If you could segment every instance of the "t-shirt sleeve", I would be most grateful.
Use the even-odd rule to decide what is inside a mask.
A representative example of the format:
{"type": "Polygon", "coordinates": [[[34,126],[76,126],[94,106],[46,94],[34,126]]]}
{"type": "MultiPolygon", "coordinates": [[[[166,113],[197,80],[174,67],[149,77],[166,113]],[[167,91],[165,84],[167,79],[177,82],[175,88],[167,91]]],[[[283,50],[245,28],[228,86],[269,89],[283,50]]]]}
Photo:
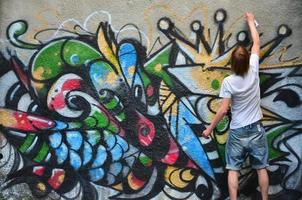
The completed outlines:
{"type": "Polygon", "coordinates": [[[220,91],[219,97],[224,98],[231,98],[231,94],[230,89],[227,84],[227,81],[225,80],[223,80],[222,85],[220,91]]]}
{"type": "Polygon", "coordinates": [[[253,71],[258,73],[259,69],[259,56],[256,54],[251,54],[249,62],[250,63],[250,67],[251,67],[253,71]]]}

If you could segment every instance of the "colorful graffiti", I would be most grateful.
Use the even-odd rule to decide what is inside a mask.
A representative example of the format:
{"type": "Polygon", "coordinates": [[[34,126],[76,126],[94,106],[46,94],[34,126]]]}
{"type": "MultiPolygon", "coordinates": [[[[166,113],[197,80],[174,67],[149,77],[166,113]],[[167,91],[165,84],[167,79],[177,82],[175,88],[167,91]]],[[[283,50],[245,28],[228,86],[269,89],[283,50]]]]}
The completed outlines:
{"type": "MultiPolygon", "coordinates": [[[[67,35],[53,37],[47,41],[37,40],[39,34],[52,29],[42,30],[35,35],[37,43],[26,42],[23,38],[29,25],[23,20],[14,21],[7,28],[7,36],[10,42],[17,49],[8,49],[1,54],[0,64],[1,98],[0,102],[1,146],[1,170],[7,170],[7,176],[1,187],[2,191],[16,184],[25,183],[29,186],[34,196],[41,198],[54,192],[60,197],[68,199],[99,199],[99,187],[114,191],[110,199],[149,199],[162,195],[170,199],[225,199],[227,195],[226,172],[224,168],[224,146],[227,138],[230,119],[230,114],[221,121],[209,139],[200,137],[202,130],[211,121],[219,102],[218,94],[221,82],[230,73],[229,60],[233,49],[239,44],[250,47],[248,32],[244,30],[237,33],[235,43],[230,46],[228,44],[234,33],[226,33],[223,27],[228,13],[222,8],[213,13],[217,31],[211,43],[209,28],[198,20],[191,22],[191,29],[195,36],[194,43],[178,29],[170,18],[164,17],[158,20],[157,28],[170,41],[150,55],[141,40],[128,36],[122,39],[117,39],[120,32],[113,31],[111,24],[100,21],[97,31],[80,33],[61,28],[55,30],[67,35]],[[29,61],[26,65],[18,56],[18,49],[33,51],[29,61]]],[[[302,62],[299,57],[285,60],[283,57],[291,45],[280,48],[280,43],[291,35],[291,29],[285,24],[278,26],[277,36],[261,47],[261,68],[260,72],[263,118],[270,149],[270,199],[298,199],[301,195],[301,152],[297,141],[301,140],[301,118],[302,114],[301,103],[301,66],[302,62]],[[275,58],[279,61],[273,64],[269,62],[275,58]]],[[[240,175],[240,192],[247,196],[253,196],[257,199],[258,192],[256,174],[250,169],[248,159],[240,175]]],[[[140,30],[132,24],[138,35],[142,38],[140,30]]]]}

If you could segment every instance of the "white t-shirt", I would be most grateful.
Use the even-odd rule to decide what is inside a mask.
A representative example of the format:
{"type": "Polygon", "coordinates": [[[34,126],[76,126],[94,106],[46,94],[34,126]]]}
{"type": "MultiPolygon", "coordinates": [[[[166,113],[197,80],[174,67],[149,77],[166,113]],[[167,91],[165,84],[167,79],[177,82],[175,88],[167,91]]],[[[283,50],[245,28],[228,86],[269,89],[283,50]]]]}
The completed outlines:
{"type": "Polygon", "coordinates": [[[250,67],[247,73],[244,77],[233,74],[227,77],[223,80],[219,96],[223,98],[231,98],[231,108],[232,118],[230,126],[231,129],[239,128],[253,123],[259,120],[263,117],[262,112],[260,106],[260,97],[259,74],[258,76],[259,68],[259,57],[255,54],[251,54],[249,62],[250,67]]]}

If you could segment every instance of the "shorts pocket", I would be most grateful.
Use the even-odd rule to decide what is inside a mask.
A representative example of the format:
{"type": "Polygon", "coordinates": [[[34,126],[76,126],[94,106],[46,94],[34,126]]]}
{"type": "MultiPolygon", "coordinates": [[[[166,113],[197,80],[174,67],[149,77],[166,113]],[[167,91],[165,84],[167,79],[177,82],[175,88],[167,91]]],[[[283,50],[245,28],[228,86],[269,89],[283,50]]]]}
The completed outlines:
{"type": "Polygon", "coordinates": [[[267,152],[267,141],[266,136],[262,130],[261,132],[257,132],[259,133],[251,140],[250,146],[249,144],[251,154],[253,154],[255,156],[262,156],[266,154],[267,152]]]}

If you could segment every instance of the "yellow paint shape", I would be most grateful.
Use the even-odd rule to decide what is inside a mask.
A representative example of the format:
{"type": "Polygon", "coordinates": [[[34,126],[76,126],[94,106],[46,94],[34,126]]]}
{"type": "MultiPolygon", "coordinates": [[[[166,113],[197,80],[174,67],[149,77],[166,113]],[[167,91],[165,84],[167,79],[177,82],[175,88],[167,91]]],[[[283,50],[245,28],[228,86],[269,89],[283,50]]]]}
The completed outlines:
{"type": "Polygon", "coordinates": [[[162,111],[165,112],[171,105],[171,104],[175,102],[176,96],[172,93],[169,94],[171,95],[167,96],[169,97],[165,99],[162,105],[162,111]]]}
{"type": "Polygon", "coordinates": [[[190,181],[196,177],[191,174],[191,170],[186,170],[182,172],[182,179],[186,181],[190,181]]]}
{"type": "Polygon", "coordinates": [[[117,54],[117,50],[116,46],[114,42],[112,42],[111,45],[113,53],[115,56],[117,54]]]}
{"type": "Polygon", "coordinates": [[[177,116],[178,114],[178,104],[179,104],[177,100],[172,106],[171,109],[172,109],[171,114],[173,116],[177,116]]]}
{"type": "Polygon", "coordinates": [[[228,130],[227,132],[222,135],[215,134],[215,136],[217,143],[221,144],[225,144],[227,140],[229,132],[228,130]]]}
{"type": "Polygon", "coordinates": [[[175,102],[176,96],[172,93],[167,85],[162,81],[160,87],[159,93],[160,97],[160,102],[159,102],[163,113],[167,112],[167,109],[172,109],[172,114],[176,116],[177,112],[177,103],[175,102]],[[173,102],[175,104],[173,105],[170,107],[173,102]]]}
{"type": "Polygon", "coordinates": [[[264,117],[262,120],[262,122],[264,126],[268,126],[280,124],[280,121],[278,120],[268,120],[268,119],[264,117]]]}
{"type": "Polygon", "coordinates": [[[46,189],[46,187],[44,183],[41,182],[37,184],[36,186],[37,190],[38,188],[39,190],[44,192],[46,189]]]}
{"type": "Polygon", "coordinates": [[[44,86],[44,84],[43,83],[33,82],[33,86],[34,85],[36,89],[41,90],[44,86]]]}
{"type": "Polygon", "coordinates": [[[159,63],[155,65],[155,71],[160,72],[162,69],[162,65],[159,63]]]}
{"type": "Polygon", "coordinates": [[[273,125],[281,123],[281,122],[278,117],[279,116],[277,116],[273,113],[268,110],[264,109],[262,109],[263,116],[262,121],[263,125],[266,126],[273,125]]]}
{"type": "Polygon", "coordinates": [[[115,189],[115,190],[122,191],[123,190],[123,186],[122,183],[120,183],[111,187],[115,189]]]}
{"type": "Polygon", "coordinates": [[[135,66],[130,66],[128,69],[129,76],[130,75],[134,75],[135,71],[135,66]]]}
{"type": "Polygon", "coordinates": [[[261,64],[260,68],[262,69],[269,68],[271,69],[276,68],[290,68],[297,67],[301,65],[302,65],[302,61],[287,61],[289,62],[285,62],[276,64],[261,64]]]}
{"type": "Polygon", "coordinates": [[[136,184],[134,180],[133,182],[133,179],[136,179],[133,174],[132,172],[128,175],[127,180],[128,178],[128,183],[131,188],[135,190],[139,190],[143,185],[136,184]]]}
{"type": "Polygon", "coordinates": [[[17,120],[14,118],[10,112],[2,109],[0,111],[0,124],[5,127],[12,127],[16,125],[17,124],[17,120]]]}
{"type": "Polygon", "coordinates": [[[196,68],[192,69],[191,74],[192,81],[196,83],[197,88],[199,88],[205,94],[217,95],[217,90],[212,89],[211,83],[215,79],[219,81],[219,85],[221,85],[221,83],[225,76],[230,73],[230,71],[226,69],[227,70],[203,70],[203,68],[201,66],[200,68],[196,68]],[[210,77],[210,79],[207,78],[210,77]]]}
{"type": "Polygon", "coordinates": [[[116,57],[113,52],[113,51],[110,47],[107,41],[106,40],[105,34],[103,29],[100,24],[99,30],[97,36],[97,41],[99,49],[104,57],[111,63],[112,63],[115,68],[118,72],[118,74],[121,74],[121,70],[116,57]]]}
{"type": "Polygon", "coordinates": [[[165,81],[161,81],[160,85],[160,89],[159,92],[160,96],[167,96],[171,93],[170,88],[163,82],[165,81]]]}
{"type": "Polygon", "coordinates": [[[40,66],[36,68],[37,69],[33,71],[33,77],[38,80],[43,80],[43,74],[45,71],[45,70],[44,66],[40,66]]]}
{"type": "Polygon", "coordinates": [[[58,181],[61,183],[63,183],[63,182],[65,178],[65,174],[63,174],[58,177],[58,181]]]}
{"type": "Polygon", "coordinates": [[[268,44],[263,48],[263,46],[260,50],[260,56],[259,56],[261,60],[263,58],[266,53],[270,50],[271,50],[272,47],[274,43],[272,42],[268,44]]]}
{"type": "Polygon", "coordinates": [[[106,82],[110,84],[112,84],[116,82],[118,78],[118,76],[114,73],[116,72],[109,72],[107,76],[106,82]]]}
{"type": "Polygon", "coordinates": [[[182,170],[182,169],[177,168],[170,166],[169,165],[165,172],[165,178],[166,182],[167,182],[172,185],[179,188],[183,188],[187,186],[189,184],[186,182],[182,181],[181,176],[180,178],[180,174],[182,170]]]}
{"type": "Polygon", "coordinates": [[[221,104],[222,100],[220,99],[214,99],[216,100],[212,100],[209,105],[210,106],[210,110],[212,110],[216,112],[216,110],[217,112],[221,104]]]}
{"type": "Polygon", "coordinates": [[[273,120],[271,119],[276,119],[274,120],[279,119],[279,117],[273,113],[266,109],[262,109],[262,111],[264,118],[267,118],[273,120]]]}

